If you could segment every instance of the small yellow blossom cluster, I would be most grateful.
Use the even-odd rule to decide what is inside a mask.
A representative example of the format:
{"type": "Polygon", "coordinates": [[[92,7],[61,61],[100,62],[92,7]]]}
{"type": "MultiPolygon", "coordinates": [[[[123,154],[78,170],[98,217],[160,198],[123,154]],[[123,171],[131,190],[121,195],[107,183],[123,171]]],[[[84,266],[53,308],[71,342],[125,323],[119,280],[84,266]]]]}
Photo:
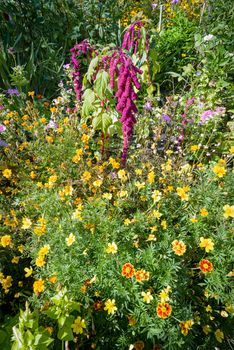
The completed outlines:
{"type": "Polygon", "coordinates": [[[6,295],[9,291],[10,287],[11,287],[13,282],[13,278],[10,276],[8,276],[4,277],[3,273],[0,272],[0,284],[1,284],[3,289],[6,295]]]}
{"type": "Polygon", "coordinates": [[[46,232],[46,221],[44,217],[42,217],[38,219],[36,225],[33,230],[34,234],[38,235],[36,236],[41,236],[45,234],[46,232]]]}
{"type": "Polygon", "coordinates": [[[188,320],[181,322],[179,325],[181,329],[181,333],[185,336],[187,336],[189,331],[192,327],[194,323],[194,321],[192,320],[188,320]]]}
{"type": "Polygon", "coordinates": [[[50,246],[49,245],[45,245],[39,250],[38,255],[36,259],[36,263],[35,261],[37,267],[43,267],[45,264],[46,263],[45,258],[47,254],[48,254],[50,250],[50,246]]]}
{"type": "Polygon", "coordinates": [[[183,201],[187,201],[189,200],[189,196],[188,193],[190,189],[187,185],[186,187],[178,187],[177,186],[176,191],[178,195],[181,199],[183,201]]]}
{"type": "Polygon", "coordinates": [[[217,177],[222,178],[227,172],[226,167],[225,169],[226,164],[225,160],[221,159],[220,159],[217,164],[216,163],[212,169],[214,173],[215,173],[217,177]]]}

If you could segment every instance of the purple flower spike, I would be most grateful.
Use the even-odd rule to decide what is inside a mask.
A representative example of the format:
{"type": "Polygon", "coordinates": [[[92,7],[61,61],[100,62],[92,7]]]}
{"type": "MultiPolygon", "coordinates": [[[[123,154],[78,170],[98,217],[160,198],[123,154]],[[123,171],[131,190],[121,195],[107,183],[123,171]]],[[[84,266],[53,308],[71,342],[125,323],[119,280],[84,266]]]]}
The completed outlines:
{"type": "Polygon", "coordinates": [[[6,93],[10,95],[14,95],[19,96],[20,94],[17,88],[10,88],[4,92],[6,92],[6,93]]]}
{"type": "Polygon", "coordinates": [[[149,111],[152,110],[152,105],[148,100],[143,107],[144,109],[149,111]]]}

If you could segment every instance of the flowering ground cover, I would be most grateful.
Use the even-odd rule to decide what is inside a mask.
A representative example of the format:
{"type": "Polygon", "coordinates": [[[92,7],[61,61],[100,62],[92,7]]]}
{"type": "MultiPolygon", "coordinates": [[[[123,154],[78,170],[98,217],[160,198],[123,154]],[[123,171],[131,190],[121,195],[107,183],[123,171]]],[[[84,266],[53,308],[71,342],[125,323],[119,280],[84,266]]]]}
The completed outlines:
{"type": "Polygon", "coordinates": [[[137,4],[133,4],[132,20],[124,16],[121,23],[125,26],[120,44],[99,45],[88,37],[77,43],[70,49],[55,98],[44,96],[34,89],[28,90],[17,84],[16,74],[13,86],[2,89],[0,96],[0,228],[0,305],[1,309],[0,348],[4,350],[87,349],[119,349],[123,350],[162,349],[233,349],[233,326],[234,304],[233,281],[233,230],[234,208],[233,183],[233,159],[234,149],[231,68],[232,59],[227,38],[217,34],[211,25],[210,32],[203,32],[202,21],[209,9],[200,1],[168,1],[150,4],[150,8],[159,21],[157,25],[147,12],[134,13],[137,4]],[[177,31],[182,37],[180,22],[185,24],[186,46],[176,35],[177,31]],[[171,52],[177,42],[179,52],[171,52]],[[159,56],[165,50],[165,63],[159,56]]]}

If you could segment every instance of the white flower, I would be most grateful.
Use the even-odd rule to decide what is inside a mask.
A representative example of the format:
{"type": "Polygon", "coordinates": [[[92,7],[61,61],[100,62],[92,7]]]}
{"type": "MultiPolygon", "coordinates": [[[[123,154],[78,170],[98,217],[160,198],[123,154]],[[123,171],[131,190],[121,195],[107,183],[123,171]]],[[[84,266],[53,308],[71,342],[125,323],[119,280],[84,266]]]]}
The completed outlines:
{"type": "Polygon", "coordinates": [[[204,42],[206,42],[214,39],[214,35],[210,34],[208,35],[207,35],[203,38],[204,42]]]}

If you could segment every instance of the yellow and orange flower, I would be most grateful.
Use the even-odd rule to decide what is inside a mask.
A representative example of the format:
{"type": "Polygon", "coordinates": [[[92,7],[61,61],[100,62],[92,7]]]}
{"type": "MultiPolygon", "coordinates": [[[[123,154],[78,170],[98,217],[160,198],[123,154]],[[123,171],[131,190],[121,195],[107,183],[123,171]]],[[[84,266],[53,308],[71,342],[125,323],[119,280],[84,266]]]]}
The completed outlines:
{"type": "Polygon", "coordinates": [[[164,319],[169,317],[172,311],[172,307],[167,303],[159,303],[157,306],[156,310],[158,317],[162,318],[164,319]]]}
{"type": "Polygon", "coordinates": [[[184,242],[182,241],[174,240],[172,243],[172,249],[176,255],[181,256],[185,253],[186,249],[186,246],[184,242]]]}
{"type": "Polygon", "coordinates": [[[199,262],[199,267],[202,272],[205,273],[211,272],[213,269],[213,265],[209,260],[203,259],[199,262]]]}
{"type": "Polygon", "coordinates": [[[125,278],[130,278],[134,276],[135,272],[134,266],[130,263],[125,263],[122,268],[122,276],[127,277],[125,278]]]}

